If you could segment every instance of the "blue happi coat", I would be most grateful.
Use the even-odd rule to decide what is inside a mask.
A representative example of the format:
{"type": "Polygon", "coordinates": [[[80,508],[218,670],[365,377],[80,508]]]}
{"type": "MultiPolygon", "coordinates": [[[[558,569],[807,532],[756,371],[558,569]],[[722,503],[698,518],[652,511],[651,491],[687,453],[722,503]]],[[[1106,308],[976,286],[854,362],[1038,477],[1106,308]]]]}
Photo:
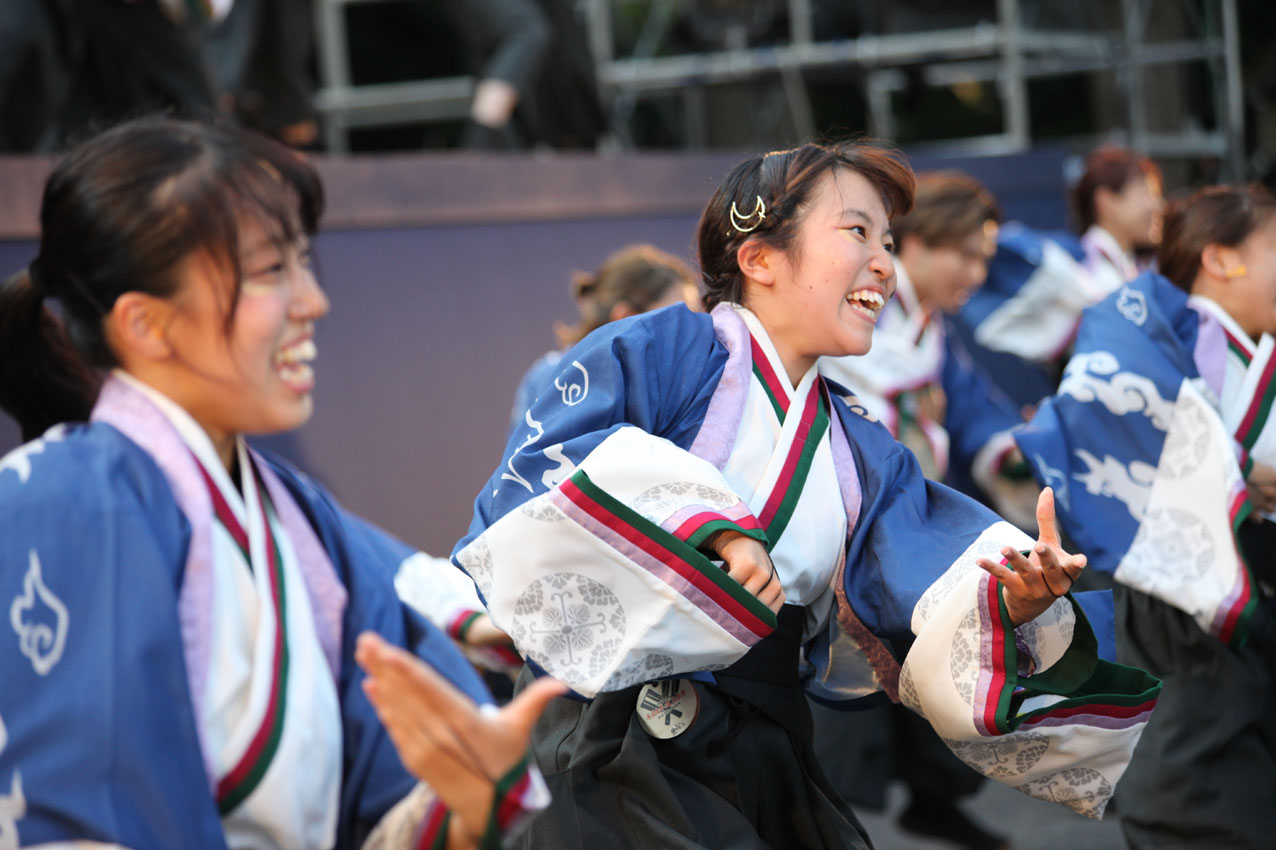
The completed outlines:
{"type": "Polygon", "coordinates": [[[1041,405],[1031,423],[1016,438],[1039,482],[1054,487],[1060,520],[1096,569],[1189,613],[1206,631],[1228,642],[1241,642],[1257,599],[1232,535],[1250,510],[1241,469],[1244,453],[1224,426],[1218,407],[1221,384],[1203,377],[1200,365],[1217,361],[1226,353],[1226,338],[1218,326],[1189,304],[1188,295],[1157,274],[1148,271],[1086,311],[1058,394],[1041,405]]]}
{"type": "MultiPolygon", "coordinates": [[[[159,466],[145,450],[107,423],[57,428],[0,460],[0,599],[6,616],[0,637],[0,847],[20,846],[81,839],[143,850],[227,846],[201,754],[178,613],[191,528],[159,466]]],[[[394,570],[413,550],[342,510],[319,486],[285,465],[266,459],[266,465],[281,480],[318,536],[348,596],[341,624],[338,680],[343,752],[337,848],[356,847],[387,810],[414,786],[360,687],[364,675],[352,659],[357,634],[370,629],[419,655],[475,700],[490,700],[474,671],[443,634],[398,601],[393,585],[394,570]]]]}

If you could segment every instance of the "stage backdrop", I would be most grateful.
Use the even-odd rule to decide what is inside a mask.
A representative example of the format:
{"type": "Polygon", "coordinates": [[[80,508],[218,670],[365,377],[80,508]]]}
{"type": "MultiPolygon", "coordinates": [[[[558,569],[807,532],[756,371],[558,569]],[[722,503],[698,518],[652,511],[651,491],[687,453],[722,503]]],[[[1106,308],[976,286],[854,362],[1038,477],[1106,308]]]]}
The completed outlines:
{"type": "MultiPolygon", "coordinates": [[[[552,323],[576,318],[567,290],[572,271],[595,268],[611,251],[630,243],[647,241],[694,262],[693,233],[700,209],[722,176],[743,154],[667,154],[613,156],[571,155],[501,157],[449,154],[322,160],[329,211],[315,245],[319,275],[333,306],[319,327],[315,417],[293,434],[261,440],[328,485],[347,506],[431,553],[446,554],[468,525],[472,499],[497,462],[504,442],[515,384],[532,360],[554,346],[552,323]]],[[[1038,227],[1064,227],[1062,150],[994,160],[912,159],[916,168],[960,167],[982,180],[997,194],[1008,216],[1038,227]]],[[[22,268],[35,253],[40,186],[50,164],[43,160],[0,158],[0,274],[22,268]]],[[[0,413],[0,455],[20,442],[15,424],[0,413]]]]}

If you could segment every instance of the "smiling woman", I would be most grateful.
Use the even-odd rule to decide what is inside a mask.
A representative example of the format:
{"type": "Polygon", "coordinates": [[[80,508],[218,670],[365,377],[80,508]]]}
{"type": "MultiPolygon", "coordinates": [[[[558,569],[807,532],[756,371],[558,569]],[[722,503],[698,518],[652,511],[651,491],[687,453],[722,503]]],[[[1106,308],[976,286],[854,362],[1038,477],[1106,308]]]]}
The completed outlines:
{"type": "Polygon", "coordinates": [[[309,266],[307,245],[323,204],[317,175],[303,159],[267,139],[224,128],[145,118],[113,129],[75,149],[54,171],[43,194],[40,253],[27,272],[0,288],[0,401],[33,440],[0,461],[0,572],[19,640],[0,643],[0,730],[0,835],[3,846],[88,841],[143,850],[177,847],[391,848],[417,845],[463,847],[498,840],[546,802],[544,784],[525,760],[530,725],[558,686],[551,683],[503,712],[480,712],[491,697],[446,637],[400,604],[392,582],[399,565],[420,554],[346,512],[302,474],[247,447],[242,435],[291,430],[311,417],[315,323],[329,308],[309,266]],[[448,713],[406,736],[383,729],[364,689],[393,717],[396,681],[412,681],[448,713]],[[358,662],[375,671],[379,685],[367,685],[354,656],[356,639],[365,630],[358,662]]]}
{"type": "Polygon", "coordinates": [[[912,204],[913,174],[896,154],[868,144],[808,145],[752,157],[734,168],[705,207],[697,234],[708,315],[675,305],[603,326],[563,354],[557,386],[588,386],[576,396],[546,389],[532,404],[475,504],[474,520],[452,556],[474,579],[496,625],[511,635],[528,662],[520,688],[545,672],[565,680],[584,700],[555,700],[533,737],[533,753],[555,795],[550,811],[530,826],[525,848],[865,848],[868,840],[815,761],[807,697],[845,704],[882,692],[922,714],[961,758],[1027,792],[1099,816],[1156,697],[1156,680],[1095,657],[1100,641],[1069,589],[1086,561],[1060,549],[1048,493],[1037,506],[1042,535],[1036,542],[972,501],[924,479],[916,459],[875,420],[851,390],[826,380],[822,358],[868,352],[879,312],[895,288],[892,221],[912,204]]]}

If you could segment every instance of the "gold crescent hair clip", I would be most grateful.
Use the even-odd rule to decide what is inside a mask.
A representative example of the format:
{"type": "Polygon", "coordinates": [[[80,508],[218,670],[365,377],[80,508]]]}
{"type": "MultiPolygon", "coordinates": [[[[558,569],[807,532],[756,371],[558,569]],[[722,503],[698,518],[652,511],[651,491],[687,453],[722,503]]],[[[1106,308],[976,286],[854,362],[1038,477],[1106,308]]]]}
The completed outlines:
{"type": "Polygon", "coordinates": [[[732,226],[737,232],[748,233],[757,229],[762,223],[766,216],[766,207],[761,197],[757,195],[755,208],[753,212],[747,216],[740,215],[735,203],[732,202],[729,215],[732,226]],[[747,228],[744,223],[756,217],[757,221],[747,228]]]}

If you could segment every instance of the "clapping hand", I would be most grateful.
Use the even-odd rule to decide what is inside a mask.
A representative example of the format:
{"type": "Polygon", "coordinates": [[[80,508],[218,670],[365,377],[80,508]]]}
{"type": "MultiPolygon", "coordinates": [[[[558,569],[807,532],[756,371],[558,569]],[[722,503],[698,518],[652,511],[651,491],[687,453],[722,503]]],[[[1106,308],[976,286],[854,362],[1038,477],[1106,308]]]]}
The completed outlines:
{"type": "Polygon", "coordinates": [[[407,770],[431,788],[453,814],[463,832],[476,838],[484,834],[494,801],[495,783],[514,768],[528,753],[532,727],[550,701],[566,691],[566,685],[549,678],[538,679],[504,708],[480,707],[417,657],[387,643],[375,633],[367,632],[359,636],[355,658],[368,675],[363,686],[407,770]]]}

